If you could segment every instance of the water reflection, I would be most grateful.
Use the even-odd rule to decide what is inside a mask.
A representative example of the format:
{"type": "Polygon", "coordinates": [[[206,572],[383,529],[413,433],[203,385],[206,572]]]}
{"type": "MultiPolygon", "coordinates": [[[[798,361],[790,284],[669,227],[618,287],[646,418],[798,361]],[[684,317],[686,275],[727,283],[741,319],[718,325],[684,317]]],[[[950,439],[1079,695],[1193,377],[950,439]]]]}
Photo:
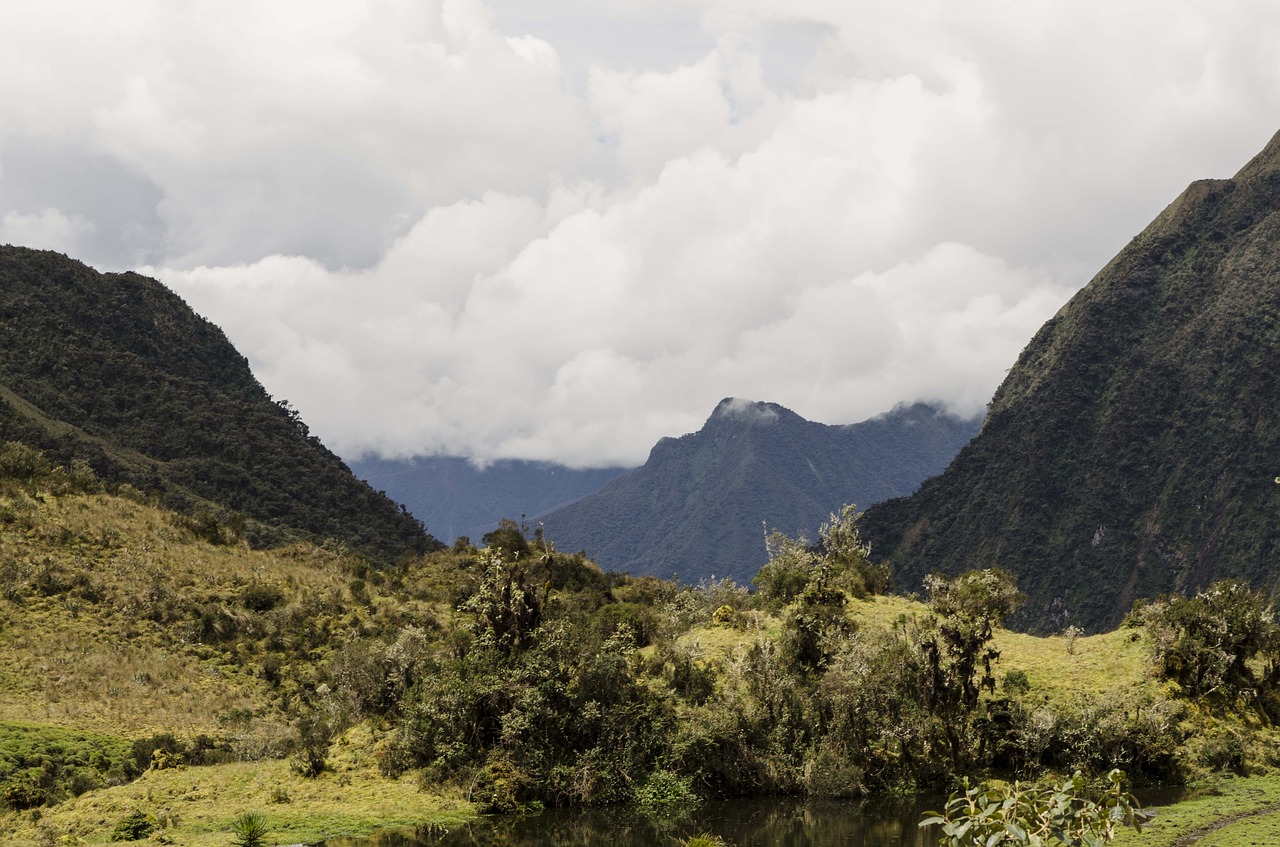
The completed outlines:
{"type": "MultiPolygon", "coordinates": [[[[389,831],[365,839],[337,839],[326,842],[324,847],[570,847],[674,847],[691,835],[704,832],[719,835],[736,847],[810,847],[841,845],[852,847],[935,847],[938,835],[932,829],[922,830],[916,825],[926,810],[939,808],[945,801],[942,797],[858,804],[771,798],[707,804],[688,818],[678,821],[656,822],[620,809],[550,810],[532,816],[488,818],[457,827],[446,833],[427,831],[389,831]]],[[[1169,805],[1187,798],[1187,788],[1146,789],[1137,793],[1144,806],[1169,805]]]]}
{"type": "Polygon", "coordinates": [[[385,832],[367,839],[343,839],[328,841],[324,847],[563,847],[673,847],[692,834],[706,832],[719,835],[738,847],[815,847],[819,845],[846,845],[858,847],[934,847],[935,835],[916,827],[924,810],[938,803],[918,800],[885,804],[818,803],[783,799],[766,799],[708,804],[694,814],[679,822],[656,822],[621,810],[552,810],[521,818],[493,818],[462,825],[443,835],[430,832],[385,832]]]}

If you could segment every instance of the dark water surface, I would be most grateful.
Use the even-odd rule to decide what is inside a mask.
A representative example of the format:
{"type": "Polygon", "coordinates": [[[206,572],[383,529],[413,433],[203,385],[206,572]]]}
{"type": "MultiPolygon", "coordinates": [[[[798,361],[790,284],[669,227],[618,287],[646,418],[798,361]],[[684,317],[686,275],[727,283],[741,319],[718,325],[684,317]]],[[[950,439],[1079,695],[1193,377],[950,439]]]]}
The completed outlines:
{"type": "MultiPolygon", "coordinates": [[[[926,810],[940,808],[946,798],[927,798],[869,803],[808,801],[790,798],[769,798],[704,804],[696,813],[677,822],[655,822],[624,809],[550,810],[523,817],[492,817],[457,826],[446,833],[422,831],[387,831],[368,838],[329,840],[323,847],[675,847],[685,838],[703,832],[719,835],[736,847],[935,847],[937,835],[932,829],[922,830],[917,825],[926,810]]],[[[1185,788],[1147,790],[1139,794],[1144,806],[1170,804],[1184,798],[1185,788]]]]}

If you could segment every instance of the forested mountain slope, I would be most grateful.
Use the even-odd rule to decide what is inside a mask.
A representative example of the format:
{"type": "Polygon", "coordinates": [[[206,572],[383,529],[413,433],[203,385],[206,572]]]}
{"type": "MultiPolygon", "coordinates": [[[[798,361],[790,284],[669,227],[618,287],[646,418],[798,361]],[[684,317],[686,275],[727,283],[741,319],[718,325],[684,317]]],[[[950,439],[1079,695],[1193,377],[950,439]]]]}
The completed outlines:
{"type": "Polygon", "coordinates": [[[698,433],[658,441],[645,465],[612,481],[599,491],[539,519],[549,537],[563,550],[585,550],[606,568],[695,582],[713,576],[748,584],[766,558],[765,527],[816,539],[820,523],[847,503],[863,505],[910,492],[925,478],[940,471],[977,429],[977,421],[965,421],[919,403],[858,424],[837,427],[809,421],[776,404],[727,399],[721,402],[698,433]]]}
{"type": "Polygon", "coordinates": [[[57,253],[0,245],[0,438],[36,445],[57,460],[86,459],[100,477],[160,495],[166,503],[216,521],[245,516],[245,532],[258,543],[276,543],[300,537],[338,540],[384,560],[436,543],[413,518],[359,480],[309,432],[295,412],[270,398],[219,328],[201,318],[161,283],[132,273],[103,274],[57,253]]]}
{"type": "Polygon", "coordinates": [[[1280,400],[1280,135],[1232,179],[1195,181],[1033,337],[995,396],[980,434],[945,472],[908,498],[889,501],[868,511],[863,528],[878,555],[890,557],[899,588],[915,590],[926,571],[998,566],[1012,570],[1031,599],[1021,617],[1022,625],[1048,631],[1074,623],[1096,629],[1115,625],[1136,598],[1198,589],[1221,577],[1240,577],[1273,593],[1280,587],[1280,400]]]}

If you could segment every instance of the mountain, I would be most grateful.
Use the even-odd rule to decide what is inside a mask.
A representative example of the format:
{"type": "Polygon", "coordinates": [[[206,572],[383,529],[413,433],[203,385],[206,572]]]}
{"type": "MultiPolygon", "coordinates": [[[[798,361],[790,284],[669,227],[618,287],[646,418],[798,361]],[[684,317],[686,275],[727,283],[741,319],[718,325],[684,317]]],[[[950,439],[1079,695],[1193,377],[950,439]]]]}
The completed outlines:
{"type": "Polygon", "coordinates": [[[405,459],[364,458],[350,461],[349,465],[355,474],[406,507],[444,540],[465,536],[477,542],[503,518],[518,519],[551,511],[599,490],[604,484],[629,470],[625,468],[575,469],[552,463],[501,459],[480,468],[465,458],[436,456],[405,459]]]}
{"type": "Polygon", "coordinates": [[[58,461],[85,460],[104,480],[154,493],[166,505],[199,514],[206,520],[243,523],[250,539],[262,545],[301,539],[335,539],[381,560],[437,545],[416,519],[354,477],[338,457],[326,449],[286,403],[274,403],[220,329],[197,315],[161,283],[133,273],[103,274],[60,254],[0,245],[0,440],[17,440],[36,446],[58,461]]]}
{"type": "Polygon", "coordinates": [[[584,550],[605,568],[695,581],[715,575],[747,584],[765,560],[764,528],[816,538],[820,523],[846,503],[867,504],[910,492],[927,476],[938,473],[977,429],[977,421],[965,421],[922,404],[898,408],[887,414],[856,425],[832,426],[808,421],[779,405],[728,398],[720,403],[699,432],[657,442],[645,465],[610,482],[597,492],[539,518],[547,535],[562,550],[584,550]]]}
{"type": "Polygon", "coordinates": [[[889,556],[899,586],[913,590],[927,571],[999,566],[1013,570],[1030,599],[1019,624],[1044,631],[1075,624],[1097,629],[1116,624],[1137,598],[1200,588],[1221,577],[1242,578],[1275,594],[1280,582],[1280,420],[1280,134],[1232,179],[1194,182],[1034,336],[996,393],[981,431],[942,476],[925,483],[916,494],[871,508],[862,527],[877,552],[889,556]]]}

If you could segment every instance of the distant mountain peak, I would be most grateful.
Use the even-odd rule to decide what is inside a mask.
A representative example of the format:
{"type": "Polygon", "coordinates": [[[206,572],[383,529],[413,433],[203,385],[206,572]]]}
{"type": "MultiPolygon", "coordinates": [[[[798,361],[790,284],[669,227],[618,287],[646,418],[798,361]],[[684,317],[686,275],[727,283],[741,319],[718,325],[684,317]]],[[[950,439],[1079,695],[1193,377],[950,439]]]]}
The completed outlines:
{"type": "Polygon", "coordinates": [[[729,397],[722,400],[713,411],[709,421],[723,418],[727,418],[761,424],[770,424],[775,423],[783,412],[790,411],[775,404],[734,397],[729,397]]]}
{"type": "Polygon", "coordinates": [[[564,549],[584,549],[604,567],[696,581],[715,575],[747,584],[766,558],[760,526],[813,538],[822,521],[846,503],[866,504],[912,491],[922,479],[941,470],[977,427],[977,422],[924,414],[909,424],[898,414],[844,427],[811,422],[781,405],[730,397],[721,401],[698,432],[658,441],[645,465],[619,477],[581,500],[538,517],[548,536],[564,549]]]}

